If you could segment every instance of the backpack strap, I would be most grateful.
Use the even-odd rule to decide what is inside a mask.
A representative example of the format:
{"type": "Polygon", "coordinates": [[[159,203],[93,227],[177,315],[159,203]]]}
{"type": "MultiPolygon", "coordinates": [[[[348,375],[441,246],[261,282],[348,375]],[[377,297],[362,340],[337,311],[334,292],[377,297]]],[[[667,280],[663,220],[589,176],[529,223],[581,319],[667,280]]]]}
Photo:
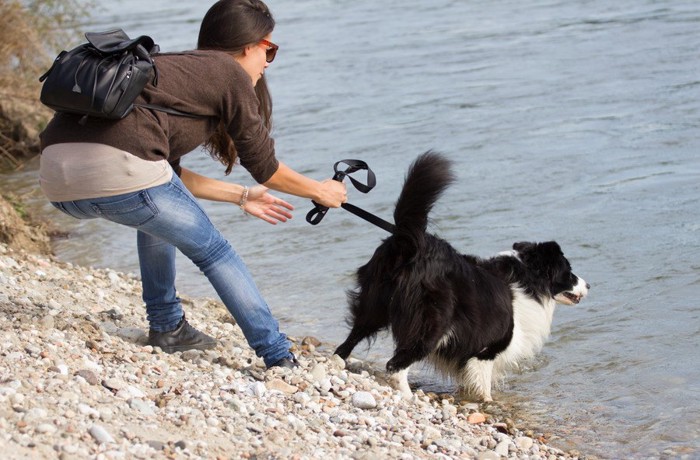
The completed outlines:
{"type": "Polygon", "coordinates": [[[171,108],[150,104],[138,104],[134,103],[133,105],[139,107],[150,108],[148,109],[164,112],[172,115],[181,116],[192,118],[209,118],[202,115],[197,115],[186,112],[184,112],[171,108]]]}
{"type": "MultiPolygon", "coordinates": [[[[119,28],[103,32],[88,32],[84,35],[90,44],[102,53],[109,54],[119,53],[124,51],[131,50],[140,58],[152,64],[154,72],[153,85],[157,87],[159,73],[157,67],[152,59],[151,54],[159,52],[159,47],[150,36],[144,35],[131,39],[122,29],[119,28]]],[[[137,106],[152,109],[174,115],[192,118],[207,118],[202,116],[180,111],[172,108],[149,104],[133,104],[137,106]]]]}

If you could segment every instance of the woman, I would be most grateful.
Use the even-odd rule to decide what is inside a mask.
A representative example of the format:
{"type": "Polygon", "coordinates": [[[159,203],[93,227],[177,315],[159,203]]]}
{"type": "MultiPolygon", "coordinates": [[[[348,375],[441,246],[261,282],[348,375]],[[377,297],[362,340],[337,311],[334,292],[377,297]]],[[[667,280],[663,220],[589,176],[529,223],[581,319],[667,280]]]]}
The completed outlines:
{"type": "Polygon", "coordinates": [[[192,327],[186,320],[175,287],[175,254],[177,248],[194,262],[206,276],[242,330],[249,344],[268,366],[296,367],[297,363],[286,336],[279,332],[278,325],[241,259],[207,217],[195,198],[234,203],[245,212],[272,224],[290,219],[292,205],[267,193],[268,188],[310,199],[329,207],[337,207],[347,199],[344,183],[329,180],[318,182],[300,174],[275,159],[274,142],[269,134],[272,103],[263,74],[279,48],[270,40],[275,23],[266,5],[259,0],[222,0],[213,5],[202,20],[197,50],[154,56],[159,75],[158,86],[148,85],[136,102],[175,108],[199,116],[192,118],[136,107],[126,118],[117,121],[89,118],[84,125],[78,123],[80,116],[57,113],[41,135],[42,147],[40,178],[41,188],[56,208],[78,219],[99,217],[137,229],[137,243],[143,290],[149,324],[149,343],[168,352],[215,347],[215,340],[192,327]],[[250,188],[205,177],[180,166],[180,157],[203,144],[225,166],[227,175],[238,159],[259,184],[250,188]]]}

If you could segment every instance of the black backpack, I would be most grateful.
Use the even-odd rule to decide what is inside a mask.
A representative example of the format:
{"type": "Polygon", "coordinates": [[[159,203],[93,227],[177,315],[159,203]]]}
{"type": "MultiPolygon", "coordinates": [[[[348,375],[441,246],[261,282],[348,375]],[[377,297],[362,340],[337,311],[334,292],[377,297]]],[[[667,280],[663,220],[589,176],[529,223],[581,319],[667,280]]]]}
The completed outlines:
{"type": "MultiPolygon", "coordinates": [[[[158,72],[150,53],[157,53],[160,49],[149,36],[140,36],[131,40],[122,29],[115,29],[110,31],[84,34],[89,42],[68,51],[63,51],[57,56],[49,70],[40,77],[39,81],[43,83],[40,98],[41,102],[56,111],[61,112],[84,115],[79,123],[84,124],[88,116],[110,119],[121,119],[127,116],[135,106],[134,101],[149,81],[155,86],[158,81],[158,72]]],[[[142,106],[176,115],[194,117],[198,116],[170,108],[147,104],[137,104],[142,106]]]]}

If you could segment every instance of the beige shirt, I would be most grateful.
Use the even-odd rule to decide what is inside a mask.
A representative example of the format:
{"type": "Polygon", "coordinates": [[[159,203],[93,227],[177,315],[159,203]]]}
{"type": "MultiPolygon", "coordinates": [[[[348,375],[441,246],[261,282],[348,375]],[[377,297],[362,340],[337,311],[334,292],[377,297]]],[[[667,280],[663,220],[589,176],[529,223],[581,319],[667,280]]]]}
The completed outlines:
{"type": "Polygon", "coordinates": [[[167,160],[151,161],[142,159],[125,151],[103,144],[89,143],[63,143],[49,146],[44,149],[40,158],[39,180],[41,189],[50,201],[59,202],[120,195],[168,183],[172,179],[173,170],[167,160]]]}

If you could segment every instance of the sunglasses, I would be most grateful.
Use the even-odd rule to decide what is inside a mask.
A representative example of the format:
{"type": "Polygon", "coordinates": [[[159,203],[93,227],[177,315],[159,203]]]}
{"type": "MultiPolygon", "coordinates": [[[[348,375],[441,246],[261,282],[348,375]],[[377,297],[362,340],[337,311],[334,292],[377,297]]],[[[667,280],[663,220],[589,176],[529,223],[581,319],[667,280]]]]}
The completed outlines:
{"type": "Polygon", "coordinates": [[[258,45],[264,46],[266,53],[266,62],[269,63],[273,62],[274,59],[279,48],[279,46],[265,39],[261,39],[258,45]]]}

